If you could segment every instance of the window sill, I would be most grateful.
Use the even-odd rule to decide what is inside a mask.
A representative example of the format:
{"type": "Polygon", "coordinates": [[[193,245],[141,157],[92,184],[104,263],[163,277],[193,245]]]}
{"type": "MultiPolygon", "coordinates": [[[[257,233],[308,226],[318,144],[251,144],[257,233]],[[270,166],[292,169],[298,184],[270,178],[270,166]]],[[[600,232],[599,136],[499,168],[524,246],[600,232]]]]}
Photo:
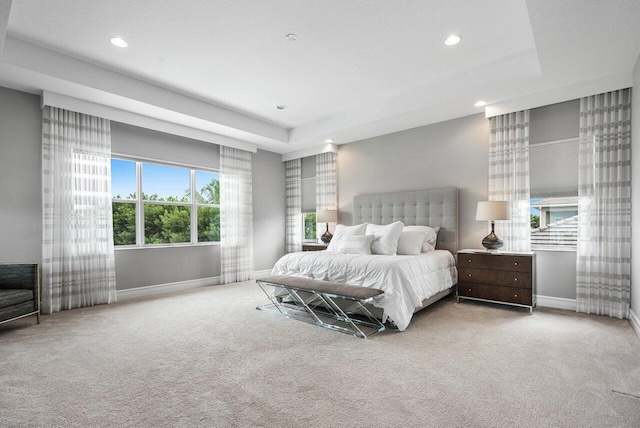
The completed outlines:
{"type": "Polygon", "coordinates": [[[220,242],[209,242],[207,243],[198,243],[194,244],[190,243],[180,244],[160,244],[139,246],[131,245],[126,245],[114,246],[115,251],[130,250],[160,249],[173,248],[197,247],[220,246],[220,242]]]}

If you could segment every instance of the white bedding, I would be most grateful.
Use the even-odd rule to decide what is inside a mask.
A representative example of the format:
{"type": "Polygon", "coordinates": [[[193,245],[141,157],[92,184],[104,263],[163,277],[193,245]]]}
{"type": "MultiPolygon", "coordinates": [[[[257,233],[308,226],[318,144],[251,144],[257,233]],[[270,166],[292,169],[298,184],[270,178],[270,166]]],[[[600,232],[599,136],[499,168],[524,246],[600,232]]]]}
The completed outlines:
{"type": "Polygon", "coordinates": [[[392,319],[401,332],[406,329],[413,315],[415,309],[422,307],[422,301],[448,288],[457,283],[457,272],[454,258],[449,251],[436,250],[414,256],[402,256],[339,254],[323,251],[290,253],[281,258],[275,265],[272,271],[272,275],[285,275],[337,282],[383,290],[384,294],[374,300],[373,305],[384,310],[384,321],[388,317],[392,319]]]}

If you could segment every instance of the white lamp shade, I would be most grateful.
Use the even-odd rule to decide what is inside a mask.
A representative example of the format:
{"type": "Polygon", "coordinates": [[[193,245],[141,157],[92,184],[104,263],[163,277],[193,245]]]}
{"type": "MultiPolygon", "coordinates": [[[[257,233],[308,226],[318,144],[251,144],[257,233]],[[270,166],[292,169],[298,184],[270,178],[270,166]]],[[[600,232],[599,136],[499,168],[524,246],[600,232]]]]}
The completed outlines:
{"type": "Polygon", "coordinates": [[[336,223],[338,220],[337,210],[332,210],[322,209],[317,211],[317,220],[315,220],[319,223],[336,223]]]}
{"type": "Polygon", "coordinates": [[[480,201],[477,206],[476,221],[511,220],[511,214],[510,203],[507,201],[480,201]]]}

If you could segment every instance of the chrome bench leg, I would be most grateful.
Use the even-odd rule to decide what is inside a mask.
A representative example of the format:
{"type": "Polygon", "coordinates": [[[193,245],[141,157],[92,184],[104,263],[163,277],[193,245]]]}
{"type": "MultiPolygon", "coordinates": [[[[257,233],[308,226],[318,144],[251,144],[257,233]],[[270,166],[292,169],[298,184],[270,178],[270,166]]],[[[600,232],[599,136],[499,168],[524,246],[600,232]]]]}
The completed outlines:
{"type": "Polygon", "coordinates": [[[311,296],[305,300],[296,290],[280,285],[256,280],[256,282],[267,296],[271,303],[255,308],[264,311],[270,311],[287,317],[351,335],[357,337],[365,339],[376,333],[386,330],[384,324],[373,316],[369,310],[363,305],[361,301],[311,290],[306,290],[311,296]],[[275,293],[270,293],[264,286],[271,286],[284,291],[286,295],[276,297],[275,293]],[[343,309],[333,299],[338,299],[351,302],[349,308],[343,309]],[[368,320],[354,318],[351,314],[356,310],[362,311],[362,316],[368,320]],[[278,300],[279,297],[289,298],[290,302],[284,303],[278,300]],[[364,329],[373,330],[367,334],[364,329]],[[324,305],[315,304],[320,301],[324,305]]]}

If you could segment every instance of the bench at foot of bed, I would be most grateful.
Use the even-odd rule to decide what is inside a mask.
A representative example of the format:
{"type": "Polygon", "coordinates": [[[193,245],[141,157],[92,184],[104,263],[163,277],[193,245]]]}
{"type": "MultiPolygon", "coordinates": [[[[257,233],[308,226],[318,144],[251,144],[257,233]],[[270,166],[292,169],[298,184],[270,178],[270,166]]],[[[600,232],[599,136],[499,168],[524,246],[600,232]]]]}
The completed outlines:
{"type": "Polygon", "coordinates": [[[380,320],[376,319],[364,305],[383,293],[382,290],[311,279],[285,276],[272,276],[255,280],[270,300],[269,304],[257,307],[258,310],[269,311],[294,319],[305,322],[365,339],[376,333],[385,330],[385,326],[380,320]],[[347,308],[343,309],[336,302],[337,298],[351,303],[347,308]],[[273,290],[267,289],[273,286],[273,290]]]}

